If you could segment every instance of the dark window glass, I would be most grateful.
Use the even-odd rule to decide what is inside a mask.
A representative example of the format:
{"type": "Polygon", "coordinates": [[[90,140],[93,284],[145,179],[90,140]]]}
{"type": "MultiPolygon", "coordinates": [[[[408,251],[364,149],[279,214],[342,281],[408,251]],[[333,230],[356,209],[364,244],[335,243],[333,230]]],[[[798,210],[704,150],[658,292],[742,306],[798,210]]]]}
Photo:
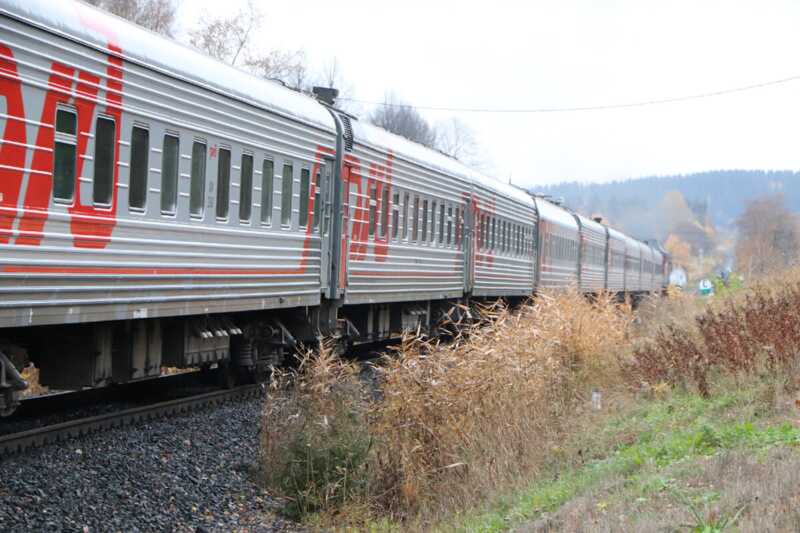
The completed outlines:
{"type": "Polygon", "coordinates": [[[375,234],[376,219],[377,201],[377,196],[376,185],[373,181],[369,185],[369,209],[368,232],[370,237],[375,234]]]}
{"type": "Polygon", "coordinates": [[[424,200],[422,204],[422,218],[421,239],[423,242],[426,240],[427,234],[428,212],[428,201],[424,200]]]}
{"type": "Polygon", "coordinates": [[[417,241],[418,233],[419,213],[419,209],[420,199],[417,197],[415,197],[412,215],[412,241],[415,242],[417,241]]]}
{"type": "Polygon", "coordinates": [[[382,191],[381,212],[380,237],[386,237],[388,233],[389,212],[391,208],[389,202],[389,194],[390,192],[388,187],[385,185],[382,191]]]}
{"type": "Polygon", "coordinates": [[[392,238],[397,240],[399,229],[399,208],[400,195],[396,191],[393,195],[392,220],[392,238]]]}
{"type": "Polygon", "coordinates": [[[253,156],[249,154],[243,154],[241,164],[240,194],[239,203],[239,220],[242,222],[247,222],[251,219],[252,203],[253,179],[253,156]]]}
{"type": "Polygon", "coordinates": [[[63,142],[59,140],[55,141],[54,157],[54,178],[53,192],[54,198],[62,200],[72,200],[74,192],[76,167],[76,145],[73,143],[63,142]]]}
{"type": "Polygon", "coordinates": [[[76,124],[77,120],[76,113],[70,110],[58,109],[56,116],[56,132],[69,135],[76,135],[76,124]]]}
{"type": "Polygon", "coordinates": [[[230,189],[231,152],[227,149],[220,148],[218,152],[218,162],[216,206],[216,216],[220,219],[227,219],[229,213],[230,189]]]}
{"type": "Polygon", "coordinates": [[[113,189],[114,159],[115,129],[115,121],[105,117],[98,117],[96,122],[95,137],[94,168],[93,193],[93,201],[97,204],[107,205],[111,204],[113,189]]]}
{"type": "Polygon", "coordinates": [[[449,246],[452,242],[452,207],[448,207],[447,212],[447,243],[449,246]]]}
{"type": "Polygon", "coordinates": [[[313,218],[313,222],[312,220],[314,230],[316,231],[320,228],[321,205],[321,176],[320,172],[317,172],[315,177],[314,188],[314,197],[313,218]]]}
{"type": "Polygon", "coordinates": [[[129,203],[130,207],[138,209],[144,209],[146,203],[149,159],[149,132],[146,128],[133,127],[132,131],[131,142],[129,184],[129,203]]]}
{"type": "Polygon", "coordinates": [[[410,197],[408,193],[404,193],[403,210],[404,213],[403,218],[403,234],[402,238],[404,239],[408,238],[409,222],[410,197]]]}
{"type": "Polygon", "coordinates": [[[301,171],[300,187],[299,210],[299,227],[307,227],[308,223],[310,188],[310,170],[303,168],[301,171]]]}
{"type": "Polygon", "coordinates": [[[434,243],[435,237],[435,228],[436,214],[437,206],[436,202],[432,202],[431,206],[430,215],[430,230],[429,241],[434,243]]]}
{"type": "Polygon", "coordinates": [[[283,226],[287,226],[291,225],[293,185],[293,168],[292,164],[285,163],[283,167],[281,197],[281,222],[283,226]]]}
{"type": "Polygon", "coordinates": [[[191,170],[190,197],[190,214],[197,217],[201,217],[204,212],[204,201],[206,173],[206,145],[198,141],[194,141],[192,149],[191,170]]]}
{"type": "Polygon", "coordinates": [[[456,207],[455,212],[455,234],[454,232],[455,243],[460,249],[461,245],[461,235],[462,229],[461,212],[459,207],[456,207]]]}
{"type": "Polygon", "coordinates": [[[163,141],[161,175],[161,211],[164,213],[173,214],[176,210],[178,187],[179,161],[179,138],[171,135],[165,135],[163,141]]]}
{"type": "Polygon", "coordinates": [[[54,148],[53,191],[54,198],[60,200],[72,200],[74,193],[76,174],[76,127],[77,117],[74,111],[62,109],[58,109],[56,115],[56,126],[54,148]]]}
{"type": "Polygon", "coordinates": [[[271,224],[272,220],[273,203],[274,169],[274,164],[272,160],[264,159],[262,166],[262,177],[261,200],[261,222],[265,224],[271,224]]]}
{"type": "Polygon", "coordinates": [[[444,244],[445,224],[445,205],[443,202],[440,206],[439,221],[439,242],[444,244]]]}

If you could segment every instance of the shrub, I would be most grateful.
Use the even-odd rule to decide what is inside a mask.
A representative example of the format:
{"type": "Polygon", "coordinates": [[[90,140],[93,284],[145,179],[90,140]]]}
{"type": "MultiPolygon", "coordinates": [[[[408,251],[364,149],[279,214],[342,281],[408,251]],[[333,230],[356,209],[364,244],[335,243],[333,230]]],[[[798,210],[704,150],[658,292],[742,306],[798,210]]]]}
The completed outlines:
{"type": "Polygon", "coordinates": [[[261,474],[266,485],[288,498],[287,512],[294,517],[339,506],[365,493],[366,484],[365,468],[372,441],[367,429],[365,391],[356,366],[337,358],[330,344],[322,343],[319,352],[306,351],[299,358],[299,366],[294,370],[274,373],[262,420],[260,458],[261,474]]]}

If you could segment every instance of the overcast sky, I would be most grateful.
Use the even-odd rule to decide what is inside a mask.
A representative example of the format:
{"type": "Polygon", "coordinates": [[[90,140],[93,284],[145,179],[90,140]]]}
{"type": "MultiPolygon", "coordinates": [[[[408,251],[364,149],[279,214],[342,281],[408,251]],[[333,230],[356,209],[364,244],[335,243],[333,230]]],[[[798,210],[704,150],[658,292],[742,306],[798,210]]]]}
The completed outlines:
{"type": "MultiPolygon", "coordinates": [[[[407,102],[420,106],[468,108],[550,108],[625,103],[713,91],[800,75],[800,1],[735,1],[555,0],[547,2],[408,0],[401,2],[307,0],[257,2],[266,16],[257,43],[265,48],[304,49],[313,68],[320,68],[335,56],[357,99],[380,102],[389,89],[407,102]]],[[[456,115],[475,131],[483,158],[489,162],[495,176],[525,187],[570,180],[589,182],[656,174],[661,175],[715,169],[800,169],[800,81],[751,91],[685,102],[629,109],[567,113],[487,114],[422,111],[433,122],[456,115]]],[[[246,0],[183,0],[179,9],[180,31],[189,29],[204,11],[213,15],[243,7],[246,0]]]]}

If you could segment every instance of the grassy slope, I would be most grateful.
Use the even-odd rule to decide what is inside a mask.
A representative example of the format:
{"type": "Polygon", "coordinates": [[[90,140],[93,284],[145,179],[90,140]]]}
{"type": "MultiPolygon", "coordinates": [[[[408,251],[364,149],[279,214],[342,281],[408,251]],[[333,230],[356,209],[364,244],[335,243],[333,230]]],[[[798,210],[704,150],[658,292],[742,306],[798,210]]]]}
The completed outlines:
{"type": "Polygon", "coordinates": [[[671,393],[668,398],[642,399],[612,408],[610,413],[583,416],[562,448],[552,450],[557,459],[535,484],[495,501],[488,508],[439,526],[440,530],[489,531],[577,531],[581,530],[640,531],[674,530],[684,526],[699,526],[698,531],[720,531],[725,521],[732,522],[735,515],[737,530],[800,530],[800,420],[793,398],[776,391],[782,390],[775,382],[752,379],[749,383],[730,384],[726,391],[706,400],[693,393],[671,393]]]}

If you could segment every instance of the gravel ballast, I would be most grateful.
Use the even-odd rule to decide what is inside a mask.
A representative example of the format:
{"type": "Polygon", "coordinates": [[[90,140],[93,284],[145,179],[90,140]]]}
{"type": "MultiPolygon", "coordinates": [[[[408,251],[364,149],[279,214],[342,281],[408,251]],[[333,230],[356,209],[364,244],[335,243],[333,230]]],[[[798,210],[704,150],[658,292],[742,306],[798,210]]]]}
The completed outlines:
{"type": "Polygon", "coordinates": [[[253,471],[258,443],[259,420],[263,399],[257,398],[232,402],[181,416],[109,431],[41,448],[21,455],[0,460],[0,531],[208,531],[251,531],[255,532],[298,531],[298,527],[275,516],[277,503],[255,483],[253,471]]]}

